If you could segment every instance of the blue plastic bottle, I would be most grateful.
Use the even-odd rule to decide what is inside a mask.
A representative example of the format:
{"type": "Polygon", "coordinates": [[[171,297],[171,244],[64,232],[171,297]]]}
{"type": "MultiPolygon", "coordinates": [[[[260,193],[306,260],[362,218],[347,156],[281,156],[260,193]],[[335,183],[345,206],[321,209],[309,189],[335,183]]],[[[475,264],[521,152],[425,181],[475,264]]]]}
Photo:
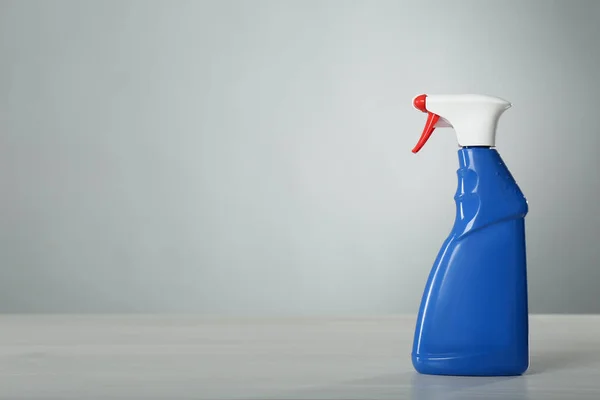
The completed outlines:
{"type": "Polygon", "coordinates": [[[413,151],[418,152],[436,127],[448,126],[455,128],[460,147],[459,151],[458,188],[455,195],[456,217],[452,231],[442,246],[427,281],[417,319],[412,355],[413,366],[419,373],[443,375],[494,376],[521,375],[529,366],[528,331],[528,311],[525,228],[524,219],[528,211],[527,201],[494,146],[496,125],[501,114],[510,107],[510,103],[498,98],[475,95],[421,95],[414,99],[415,108],[430,114],[421,139],[413,151]]]}

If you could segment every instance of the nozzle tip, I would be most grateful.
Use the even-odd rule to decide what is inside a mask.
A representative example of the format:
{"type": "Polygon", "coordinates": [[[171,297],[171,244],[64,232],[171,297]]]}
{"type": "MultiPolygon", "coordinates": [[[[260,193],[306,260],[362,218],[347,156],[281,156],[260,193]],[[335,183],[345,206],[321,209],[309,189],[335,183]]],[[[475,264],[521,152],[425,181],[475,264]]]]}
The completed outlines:
{"type": "Polygon", "coordinates": [[[427,112],[426,105],[426,99],[427,95],[426,94],[422,94],[417,96],[413,99],[413,106],[418,110],[423,112],[427,112]]]}

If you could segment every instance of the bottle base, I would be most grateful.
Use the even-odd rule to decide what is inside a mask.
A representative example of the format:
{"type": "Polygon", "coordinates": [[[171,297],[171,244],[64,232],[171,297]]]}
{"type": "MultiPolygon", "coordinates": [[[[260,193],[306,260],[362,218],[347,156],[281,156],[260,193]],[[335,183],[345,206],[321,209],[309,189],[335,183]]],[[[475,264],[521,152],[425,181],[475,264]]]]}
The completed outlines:
{"type": "Polygon", "coordinates": [[[411,360],[416,371],[422,374],[433,375],[468,376],[516,376],[524,374],[528,368],[528,359],[522,360],[507,360],[506,355],[502,354],[497,355],[483,354],[478,354],[474,355],[423,356],[413,355],[411,360]]]}

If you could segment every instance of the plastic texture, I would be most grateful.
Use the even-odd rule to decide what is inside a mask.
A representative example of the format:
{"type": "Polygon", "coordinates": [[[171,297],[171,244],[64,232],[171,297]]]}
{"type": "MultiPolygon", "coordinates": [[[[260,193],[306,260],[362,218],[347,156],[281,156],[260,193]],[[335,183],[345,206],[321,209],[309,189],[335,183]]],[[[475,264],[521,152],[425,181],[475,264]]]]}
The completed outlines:
{"type": "Polygon", "coordinates": [[[444,127],[450,127],[454,128],[459,146],[495,146],[496,129],[499,118],[512,105],[507,101],[497,97],[473,94],[443,95],[428,95],[422,94],[413,99],[413,106],[423,112],[427,112],[428,116],[425,128],[418,143],[413,150],[414,153],[418,152],[426,142],[435,128],[444,127]]]}
{"type": "Polygon", "coordinates": [[[528,211],[527,201],[497,151],[491,148],[475,147],[459,149],[458,188],[455,195],[456,217],[451,233],[442,246],[427,281],[418,315],[411,360],[417,371],[424,374],[490,376],[521,375],[529,366],[527,277],[526,268],[525,217],[528,211]]]}

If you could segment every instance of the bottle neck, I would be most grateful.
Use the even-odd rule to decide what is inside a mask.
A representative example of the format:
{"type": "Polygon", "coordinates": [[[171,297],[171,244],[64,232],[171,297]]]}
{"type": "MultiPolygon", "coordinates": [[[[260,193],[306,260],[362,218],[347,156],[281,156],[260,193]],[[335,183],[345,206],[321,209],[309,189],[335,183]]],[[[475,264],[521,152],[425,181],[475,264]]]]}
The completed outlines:
{"type": "MultiPolygon", "coordinates": [[[[460,168],[475,168],[487,165],[495,164],[500,161],[499,159],[499,155],[495,149],[490,146],[464,146],[459,148],[458,152],[459,164],[460,168]]],[[[486,167],[483,171],[487,171],[486,167]]]]}
{"type": "Polygon", "coordinates": [[[482,227],[492,222],[507,218],[524,216],[527,212],[527,202],[507,167],[496,149],[485,146],[463,147],[458,151],[459,167],[457,172],[458,178],[458,185],[455,197],[457,208],[457,222],[465,231],[482,227]]]}

